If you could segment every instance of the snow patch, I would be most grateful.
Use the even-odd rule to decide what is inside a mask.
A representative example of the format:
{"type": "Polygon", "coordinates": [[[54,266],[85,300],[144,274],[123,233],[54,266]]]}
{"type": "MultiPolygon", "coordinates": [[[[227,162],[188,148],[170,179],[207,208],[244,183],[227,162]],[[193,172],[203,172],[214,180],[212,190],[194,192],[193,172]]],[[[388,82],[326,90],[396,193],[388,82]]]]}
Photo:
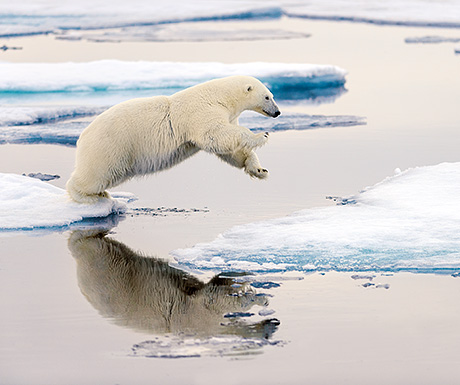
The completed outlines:
{"type": "Polygon", "coordinates": [[[440,272],[460,269],[460,202],[457,195],[460,190],[460,163],[443,163],[438,165],[408,169],[364,190],[348,200],[352,203],[301,211],[285,218],[237,226],[220,235],[213,242],[198,244],[192,248],[176,250],[172,254],[178,262],[191,268],[257,271],[311,270],[362,271],[393,271],[440,272]]]}
{"type": "Polygon", "coordinates": [[[0,231],[11,230],[30,230],[38,228],[52,228],[65,227],[81,220],[107,217],[113,214],[117,215],[126,211],[126,204],[131,200],[135,199],[133,195],[128,193],[112,194],[115,199],[111,200],[102,198],[94,204],[83,204],[72,201],[67,195],[65,190],[43,181],[21,175],[0,173],[0,231]]]}

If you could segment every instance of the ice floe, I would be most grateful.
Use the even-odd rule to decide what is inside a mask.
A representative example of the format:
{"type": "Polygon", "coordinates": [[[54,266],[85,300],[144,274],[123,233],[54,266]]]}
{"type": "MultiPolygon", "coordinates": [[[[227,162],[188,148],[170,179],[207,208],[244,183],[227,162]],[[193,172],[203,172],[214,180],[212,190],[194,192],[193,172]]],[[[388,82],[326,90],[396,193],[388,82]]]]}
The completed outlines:
{"type": "Polygon", "coordinates": [[[0,37],[12,37],[25,35],[55,32],[60,32],[64,30],[82,30],[113,28],[131,26],[144,26],[148,27],[153,25],[186,22],[232,20],[270,19],[282,17],[282,9],[273,2],[223,0],[219,2],[191,2],[182,1],[169,4],[154,2],[146,0],[135,0],[129,3],[119,0],[81,0],[77,2],[69,0],[63,0],[58,3],[52,0],[43,0],[38,3],[34,0],[23,0],[18,3],[0,4],[0,14],[2,21],[0,28],[0,37]]]}
{"type": "Polygon", "coordinates": [[[373,0],[368,1],[356,0],[332,0],[324,1],[318,0],[306,2],[297,1],[293,2],[286,1],[282,1],[284,11],[287,16],[321,20],[344,21],[382,25],[419,26],[444,27],[449,28],[456,27],[460,27],[460,2],[453,0],[447,1],[425,0],[389,0],[385,1],[373,0]]]}
{"type": "Polygon", "coordinates": [[[405,42],[409,44],[428,44],[449,43],[453,43],[460,42],[460,37],[446,37],[440,36],[430,35],[428,36],[414,37],[410,37],[405,39],[405,42]]]}
{"type": "Polygon", "coordinates": [[[194,268],[223,270],[234,269],[252,271],[298,270],[379,271],[447,272],[460,269],[460,204],[458,198],[460,187],[460,163],[443,163],[438,165],[413,168],[399,173],[373,186],[365,189],[345,204],[321,208],[308,209],[283,218],[238,226],[230,229],[210,243],[197,244],[194,248],[177,250],[171,253],[180,264],[194,268]]]}
{"type": "Polygon", "coordinates": [[[71,201],[64,190],[46,182],[22,175],[0,173],[0,231],[11,230],[28,230],[44,228],[62,228],[87,219],[87,224],[94,224],[101,218],[106,218],[111,223],[110,215],[123,213],[126,209],[126,203],[134,198],[131,194],[123,193],[112,195],[117,199],[111,200],[103,199],[93,204],[82,204],[71,201]]]}
{"type": "Polygon", "coordinates": [[[0,62],[0,72],[7,75],[0,78],[0,97],[4,93],[71,92],[85,92],[127,90],[169,89],[173,92],[178,89],[182,89],[210,79],[243,74],[256,77],[268,85],[273,92],[281,93],[291,90],[342,87],[345,83],[346,71],[336,66],[295,63],[269,63],[261,62],[230,64],[214,62],[153,62],[139,61],[135,62],[112,60],[103,60],[94,62],[78,63],[16,63],[0,62]]]}
{"type": "MultiPolygon", "coordinates": [[[[75,146],[82,131],[91,123],[87,118],[103,109],[92,107],[87,108],[77,107],[73,113],[70,106],[62,109],[54,107],[47,108],[40,106],[36,108],[30,107],[25,108],[19,107],[4,108],[0,107],[0,144],[12,143],[17,144],[54,144],[75,146]],[[85,119],[73,121],[64,121],[67,119],[84,117],[85,119]],[[42,124],[48,120],[49,124],[42,124]]],[[[239,120],[240,124],[256,132],[260,131],[277,132],[291,130],[305,130],[326,127],[343,127],[367,124],[365,118],[357,116],[347,115],[328,116],[318,115],[311,115],[299,113],[284,112],[278,119],[270,119],[254,113],[244,113],[239,120]]]]}
{"type": "Polygon", "coordinates": [[[26,175],[27,174],[23,174],[21,175],[26,176],[32,178],[38,179],[42,181],[48,181],[58,179],[60,178],[60,175],[54,174],[55,175],[48,174],[44,174],[40,172],[36,173],[30,173],[26,175]]]}
{"type": "Polygon", "coordinates": [[[425,0],[391,0],[387,1],[371,0],[364,2],[360,0],[297,1],[283,0],[264,1],[260,0],[245,1],[231,0],[196,2],[176,1],[172,3],[160,3],[147,0],[135,0],[128,2],[120,0],[82,0],[78,1],[64,0],[57,2],[53,0],[23,0],[19,2],[0,4],[0,16],[2,20],[0,27],[0,37],[11,37],[37,34],[58,33],[69,30],[84,30],[127,27],[132,25],[146,30],[156,25],[188,22],[207,21],[277,19],[283,16],[339,21],[362,22],[368,23],[413,26],[460,27],[460,2],[453,0],[447,1],[425,0]]]}
{"type": "Polygon", "coordinates": [[[74,41],[77,40],[84,40],[96,42],[139,42],[144,41],[159,42],[226,41],[233,41],[295,39],[311,37],[308,33],[277,29],[238,29],[232,28],[228,29],[218,28],[220,29],[199,28],[187,26],[180,24],[176,24],[153,26],[148,28],[144,27],[128,27],[120,29],[109,30],[99,33],[66,31],[61,34],[56,36],[57,39],[74,41]]]}
{"type": "Polygon", "coordinates": [[[72,119],[97,115],[104,111],[108,107],[80,106],[19,106],[11,105],[9,106],[0,106],[0,126],[18,126],[38,124],[52,123],[68,119],[72,119]]]}

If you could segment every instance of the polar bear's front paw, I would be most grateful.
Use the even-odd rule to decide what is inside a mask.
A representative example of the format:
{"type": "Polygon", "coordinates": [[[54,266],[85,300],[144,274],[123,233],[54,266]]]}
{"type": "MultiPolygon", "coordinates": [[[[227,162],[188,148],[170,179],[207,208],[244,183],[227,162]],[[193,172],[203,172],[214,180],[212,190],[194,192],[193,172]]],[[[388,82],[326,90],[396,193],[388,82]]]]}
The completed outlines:
{"type": "Polygon", "coordinates": [[[261,133],[254,135],[254,147],[258,147],[263,146],[267,142],[269,137],[269,133],[267,132],[263,133],[261,133]]]}
{"type": "Polygon", "coordinates": [[[267,169],[263,168],[259,167],[261,168],[250,169],[252,170],[247,170],[247,173],[252,177],[260,179],[264,179],[268,177],[269,173],[267,169]]]}

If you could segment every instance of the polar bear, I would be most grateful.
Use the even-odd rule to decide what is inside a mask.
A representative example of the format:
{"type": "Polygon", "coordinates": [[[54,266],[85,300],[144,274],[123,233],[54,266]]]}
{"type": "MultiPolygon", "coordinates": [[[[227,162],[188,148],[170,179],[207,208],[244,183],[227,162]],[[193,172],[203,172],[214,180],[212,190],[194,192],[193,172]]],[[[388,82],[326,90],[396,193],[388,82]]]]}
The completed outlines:
{"type": "Polygon", "coordinates": [[[242,168],[252,177],[263,179],[267,177],[268,171],[261,166],[254,149],[265,144],[268,138],[268,132],[255,134],[248,129],[238,125],[238,117],[244,110],[252,110],[267,116],[276,118],[280,112],[271,92],[257,79],[249,76],[232,76],[206,82],[186,89],[170,96],[158,96],[133,99],[116,105],[99,115],[82,133],[77,143],[76,160],[75,168],[66,186],[68,193],[77,202],[93,202],[101,197],[106,198],[110,197],[106,190],[136,176],[160,171],[171,167],[202,150],[215,154],[226,162],[238,168],[242,168]]]}

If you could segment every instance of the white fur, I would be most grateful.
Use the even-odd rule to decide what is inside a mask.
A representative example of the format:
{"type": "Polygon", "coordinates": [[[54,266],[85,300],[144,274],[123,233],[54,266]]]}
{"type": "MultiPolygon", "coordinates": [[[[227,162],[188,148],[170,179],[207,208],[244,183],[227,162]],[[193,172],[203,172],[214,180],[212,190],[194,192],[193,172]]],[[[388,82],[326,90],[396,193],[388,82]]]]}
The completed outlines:
{"type": "Polygon", "coordinates": [[[265,178],[269,172],[262,168],[256,155],[254,149],[265,144],[268,138],[268,133],[255,134],[246,128],[238,125],[238,117],[245,110],[252,110],[268,116],[277,117],[279,111],[271,93],[258,79],[245,76],[233,76],[226,78],[213,80],[187,89],[170,96],[159,96],[129,100],[112,107],[97,117],[82,133],[77,143],[76,162],[75,170],[67,183],[67,190],[74,200],[82,202],[92,201],[100,197],[110,197],[105,190],[119,184],[136,175],[142,175],[159,171],[169,168],[202,150],[213,153],[235,167],[242,168],[252,177],[265,178]]]}

